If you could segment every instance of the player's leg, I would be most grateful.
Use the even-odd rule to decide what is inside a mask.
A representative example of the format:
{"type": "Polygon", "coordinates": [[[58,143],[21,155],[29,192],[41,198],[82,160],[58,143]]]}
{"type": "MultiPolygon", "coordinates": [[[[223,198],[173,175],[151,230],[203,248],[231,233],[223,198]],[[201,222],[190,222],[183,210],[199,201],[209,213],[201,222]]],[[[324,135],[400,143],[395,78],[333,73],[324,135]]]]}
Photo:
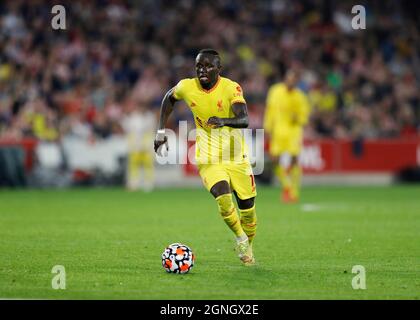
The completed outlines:
{"type": "Polygon", "coordinates": [[[130,152],[128,156],[127,163],[126,184],[127,189],[131,190],[135,190],[138,188],[140,181],[139,157],[138,152],[130,152]]]}
{"type": "Polygon", "coordinates": [[[290,194],[291,183],[287,166],[282,162],[284,154],[288,148],[288,137],[284,136],[285,137],[279,137],[271,141],[270,146],[270,157],[273,165],[273,169],[275,174],[279,181],[281,188],[280,196],[283,201],[288,202],[290,194]]]}
{"type": "Polygon", "coordinates": [[[290,171],[291,181],[291,185],[290,194],[292,201],[296,201],[298,200],[300,195],[301,175],[301,168],[299,164],[298,157],[298,155],[293,155],[291,161],[290,171]]]}
{"type": "Polygon", "coordinates": [[[257,219],[255,205],[255,197],[248,198],[243,200],[238,197],[236,191],[234,191],[240,213],[240,219],[243,230],[247,234],[249,242],[251,246],[256,235],[257,223],[257,219]]]}
{"type": "Polygon", "coordinates": [[[256,263],[253,254],[252,245],[256,234],[257,224],[257,218],[255,204],[255,198],[257,194],[256,189],[255,181],[251,166],[248,161],[243,163],[227,165],[228,171],[230,178],[232,188],[236,197],[240,213],[240,219],[242,227],[248,237],[249,247],[246,253],[246,259],[245,264],[250,265],[256,263]]]}
{"type": "Polygon", "coordinates": [[[143,178],[143,180],[144,190],[148,192],[154,189],[154,169],[153,154],[152,154],[148,152],[143,152],[142,155],[143,178]]]}
{"type": "Polygon", "coordinates": [[[285,202],[289,202],[290,198],[292,184],[290,176],[290,173],[289,166],[283,162],[285,154],[286,153],[282,153],[279,157],[275,171],[276,175],[278,178],[280,182],[281,186],[281,191],[280,195],[283,201],[285,202]]]}
{"type": "Polygon", "coordinates": [[[291,141],[290,150],[291,156],[292,154],[290,167],[291,187],[291,194],[290,194],[292,202],[298,201],[300,195],[301,175],[301,168],[299,162],[299,155],[301,150],[302,142],[302,135],[298,132],[291,141]]]}
{"type": "Polygon", "coordinates": [[[228,182],[229,181],[229,177],[222,166],[209,164],[207,164],[198,166],[199,172],[205,186],[210,192],[216,200],[218,206],[219,212],[226,224],[232,231],[235,235],[237,240],[240,241],[247,240],[247,236],[242,228],[235,206],[232,200],[232,195],[230,186],[228,182]]]}
{"type": "Polygon", "coordinates": [[[241,261],[246,265],[251,265],[255,263],[255,260],[253,256],[252,247],[249,242],[248,237],[243,228],[243,226],[239,219],[236,209],[232,200],[232,195],[230,187],[227,181],[219,181],[212,187],[210,191],[215,198],[218,204],[220,212],[225,222],[228,226],[234,233],[236,237],[236,243],[237,245],[236,250],[241,261]]]}
{"type": "Polygon", "coordinates": [[[247,240],[247,236],[243,229],[241,224],[234,204],[232,199],[232,195],[229,184],[225,179],[216,183],[211,187],[210,191],[216,201],[218,205],[219,212],[226,224],[232,231],[235,235],[238,242],[242,241],[247,240]]]}

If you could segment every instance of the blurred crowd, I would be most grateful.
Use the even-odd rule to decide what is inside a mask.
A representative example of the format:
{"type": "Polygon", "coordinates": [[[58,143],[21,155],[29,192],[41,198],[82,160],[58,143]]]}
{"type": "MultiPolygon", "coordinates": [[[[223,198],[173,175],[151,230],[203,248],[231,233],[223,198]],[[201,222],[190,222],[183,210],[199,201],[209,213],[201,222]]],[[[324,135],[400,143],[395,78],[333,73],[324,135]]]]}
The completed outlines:
{"type": "MultiPolygon", "coordinates": [[[[362,137],[371,138],[413,136],[420,134],[420,44],[419,11],[414,1],[358,1],[366,7],[366,30],[352,30],[352,1],[290,0],[253,1],[227,0],[202,1],[185,0],[173,1],[153,0],[131,1],[106,0],[86,1],[7,0],[0,2],[0,138],[11,139],[33,136],[43,140],[54,141],[66,135],[80,136],[85,139],[105,139],[111,135],[124,133],[122,123],[134,109],[151,110],[157,114],[163,94],[181,79],[194,76],[194,59],[199,49],[211,47],[219,51],[222,57],[223,75],[233,79],[242,85],[248,103],[251,127],[261,129],[268,87],[281,79],[288,67],[296,69],[301,76],[299,85],[308,95],[312,108],[311,119],[306,131],[307,137],[357,138],[362,137]],[[56,4],[62,4],[66,9],[66,30],[53,30],[51,26],[51,8],[56,4]]],[[[173,127],[181,119],[191,120],[190,111],[181,103],[170,120],[173,127]]]]}

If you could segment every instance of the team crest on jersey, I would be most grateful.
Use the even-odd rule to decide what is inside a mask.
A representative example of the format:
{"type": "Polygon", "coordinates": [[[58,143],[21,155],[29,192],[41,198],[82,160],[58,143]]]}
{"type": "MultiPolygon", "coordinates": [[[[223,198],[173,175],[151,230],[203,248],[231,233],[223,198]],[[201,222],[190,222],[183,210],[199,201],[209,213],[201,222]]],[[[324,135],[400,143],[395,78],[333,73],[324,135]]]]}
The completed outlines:
{"type": "Polygon", "coordinates": [[[195,102],[191,102],[190,108],[191,107],[195,107],[196,106],[195,102]]]}
{"type": "Polygon", "coordinates": [[[240,86],[239,85],[236,87],[236,91],[233,95],[234,97],[238,97],[242,96],[242,90],[240,86]]]}
{"type": "Polygon", "coordinates": [[[220,100],[217,102],[218,112],[222,112],[223,110],[223,104],[222,100],[220,100]]]}

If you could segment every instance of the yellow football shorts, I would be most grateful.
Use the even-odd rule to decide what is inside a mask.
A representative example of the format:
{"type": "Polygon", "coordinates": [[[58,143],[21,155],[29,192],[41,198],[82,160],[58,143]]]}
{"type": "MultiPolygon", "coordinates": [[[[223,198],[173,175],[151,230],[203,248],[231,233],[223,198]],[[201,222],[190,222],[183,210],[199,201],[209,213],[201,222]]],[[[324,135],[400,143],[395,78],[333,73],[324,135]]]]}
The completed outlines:
{"type": "Polygon", "coordinates": [[[153,154],[149,152],[144,152],[138,151],[140,152],[133,152],[129,153],[128,161],[129,163],[129,168],[134,170],[141,166],[145,167],[146,168],[153,168],[153,164],[154,159],[153,158],[153,154]]]}
{"type": "Polygon", "coordinates": [[[274,156],[278,156],[284,153],[287,153],[293,156],[296,156],[300,154],[302,146],[302,134],[288,134],[286,135],[278,136],[271,139],[270,144],[269,150],[270,154],[274,156]]]}
{"type": "Polygon", "coordinates": [[[247,161],[237,163],[204,164],[198,164],[197,166],[204,185],[208,191],[217,183],[224,180],[228,182],[232,190],[234,190],[240,199],[243,200],[255,197],[257,195],[254,177],[250,163],[247,161]]]}

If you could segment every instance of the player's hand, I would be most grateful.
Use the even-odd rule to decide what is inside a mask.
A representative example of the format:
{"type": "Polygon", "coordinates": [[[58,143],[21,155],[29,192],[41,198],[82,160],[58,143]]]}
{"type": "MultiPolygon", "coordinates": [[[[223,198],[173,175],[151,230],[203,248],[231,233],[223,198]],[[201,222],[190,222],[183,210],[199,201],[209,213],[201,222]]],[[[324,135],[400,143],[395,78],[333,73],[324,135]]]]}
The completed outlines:
{"type": "Polygon", "coordinates": [[[161,156],[165,156],[169,150],[168,139],[164,132],[165,131],[161,132],[158,129],[154,142],[154,150],[157,155],[161,156]],[[166,153],[165,151],[166,148],[166,153]]]}
{"type": "Polygon", "coordinates": [[[219,128],[224,126],[225,125],[224,120],[225,119],[221,118],[213,116],[214,117],[210,117],[207,121],[207,125],[213,128],[219,128]]]}

